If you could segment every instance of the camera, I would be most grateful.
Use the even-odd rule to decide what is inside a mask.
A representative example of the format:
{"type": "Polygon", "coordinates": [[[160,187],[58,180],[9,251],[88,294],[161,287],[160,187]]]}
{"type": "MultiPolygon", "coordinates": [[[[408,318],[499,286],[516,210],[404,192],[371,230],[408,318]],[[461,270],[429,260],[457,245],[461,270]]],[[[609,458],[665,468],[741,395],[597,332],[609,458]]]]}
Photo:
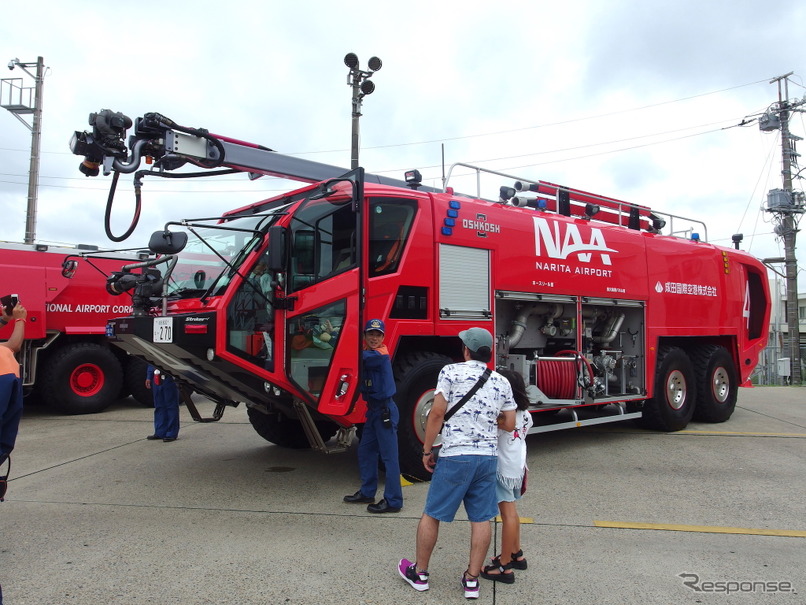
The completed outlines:
{"type": "Polygon", "coordinates": [[[0,297],[0,302],[4,308],[6,315],[11,315],[15,306],[19,303],[19,298],[17,294],[11,294],[0,297]]]}

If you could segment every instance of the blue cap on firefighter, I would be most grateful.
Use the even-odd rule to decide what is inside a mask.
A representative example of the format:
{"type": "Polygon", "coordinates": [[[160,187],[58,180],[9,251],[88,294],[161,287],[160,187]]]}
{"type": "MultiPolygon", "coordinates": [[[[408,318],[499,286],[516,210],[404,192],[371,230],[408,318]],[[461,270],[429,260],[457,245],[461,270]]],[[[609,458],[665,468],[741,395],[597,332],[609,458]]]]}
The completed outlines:
{"type": "Polygon", "coordinates": [[[365,326],[364,333],[372,330],[381,332],[385,334],[385,326],[383,321],[379,319],[372,319],[367,321],[365,326]]]}
{"type": "Polygon", "coordinates": [[[478,352],[481,348],[486,347],[491,350],[493,346],[493,339],[491,333],[485,329],[476,327],[475,327],[459,332],[459,337],[467,348],[474,352],[478,352]]]}

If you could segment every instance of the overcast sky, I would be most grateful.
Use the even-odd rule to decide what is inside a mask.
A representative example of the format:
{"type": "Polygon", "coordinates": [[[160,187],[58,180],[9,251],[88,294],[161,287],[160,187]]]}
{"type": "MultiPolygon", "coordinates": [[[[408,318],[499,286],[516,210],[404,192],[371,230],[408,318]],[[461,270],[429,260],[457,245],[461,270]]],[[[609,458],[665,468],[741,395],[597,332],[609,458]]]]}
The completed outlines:
{"type": "MultiPolygon", "coordinates": [[[[657,210],[705,221],[710,241],[729,246],[733,233],[744,233],[743,248],[762,258],[784,255],[765,207],[768,190],[782,187],[779,133],[762,133],[755,122],[739,128],[741,120],[756,118],[778,99],[778,87],[769,80],[792,71],[788,97],[802,100],[806,91],[806,3],[801,0],[696,0],[466,1],[352,2],[245,0],[235,3],[200,1],[114,3],[30,0],[0,21],[0,65],[15,57],[24,62],[46,61],[36,240],[114,246],[104,235],[103,215],[111,177],[84,178],[67,144],[74,130],[86,130],[88,113],[107,107],[134,117],[156,110],[182,125],[197,127],[330,164],[350,167],[351,95],[343,56],[355,51],[363,68],[374,54],[384,65],[372,78],[377,90],[363,101],[360,163],[370,172],[400,177],[406,169],[419,168],[429,185],[441,186],[443,145],[446,165],[461,161],[534,180],[541,179],[645,205],[657,210]]],[[[139,246],[167,220],[213,215],[294,187],[287,181],[231,177],[194,183],[145,179],[141,224],[125,245],[139,246]]],[[[25,225],[31,134],[10,112],[0,109],[0,240],[23,241],[25,225]]],[[[127,227],[134,201],[130,176],[120,177],[112,230],[120,234],[127,227]]],[[[476,181],[457,168],[450,184],[460,191],[474,192],[476,181]]],[[[483,181],[482,197],[492,198],[507,180],[483,181]]],[[[803,113],[793,115],[791,132],[806,137],[803,113]]],[[[34,85],[19,68],[1,74],[34,85]]],[[[799,263],[806,268],[804,234],[800,234],[799,263]]],[[[801,291],[806,290],[806,275],[800,274],[801,291]]]]}

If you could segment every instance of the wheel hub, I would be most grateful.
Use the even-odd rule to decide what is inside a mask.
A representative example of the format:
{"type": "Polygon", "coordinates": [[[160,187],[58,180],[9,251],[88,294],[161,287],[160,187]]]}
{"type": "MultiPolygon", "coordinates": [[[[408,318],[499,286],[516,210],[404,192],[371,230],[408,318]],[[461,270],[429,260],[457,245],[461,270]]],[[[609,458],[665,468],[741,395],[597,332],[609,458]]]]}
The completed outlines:
{"type": "Polygon", "coordinates": [[[676,410],[680,410],[684,405],[686,401],[686,382],[684,374],[680,370],[675,370],[669,373],[666,383],[666,399],[670,407],[676,410]]]}

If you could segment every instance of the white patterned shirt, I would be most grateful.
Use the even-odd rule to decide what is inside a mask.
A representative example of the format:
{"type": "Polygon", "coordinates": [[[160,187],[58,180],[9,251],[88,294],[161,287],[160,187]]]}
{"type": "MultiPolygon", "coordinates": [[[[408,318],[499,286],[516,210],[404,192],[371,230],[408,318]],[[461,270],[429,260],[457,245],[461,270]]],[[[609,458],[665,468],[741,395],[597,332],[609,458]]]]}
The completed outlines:
{"type": "MultiPolygon", "coordinates": [[[[478,455],[496,456],[497,452],[498,435],[497,419],[500,412],[516,409],[509,381],[496,372],[492,372],[487,381],[444,425],[442,431],[442,447],[439,456],[478,455]]],[[[441,393],[447,401],[447,413],[475,385],[478,379],[487,367],[485,363],[473,359],[462,363],[449,364],[442,369],[439,375],[435,395],[441,393]]]]}

